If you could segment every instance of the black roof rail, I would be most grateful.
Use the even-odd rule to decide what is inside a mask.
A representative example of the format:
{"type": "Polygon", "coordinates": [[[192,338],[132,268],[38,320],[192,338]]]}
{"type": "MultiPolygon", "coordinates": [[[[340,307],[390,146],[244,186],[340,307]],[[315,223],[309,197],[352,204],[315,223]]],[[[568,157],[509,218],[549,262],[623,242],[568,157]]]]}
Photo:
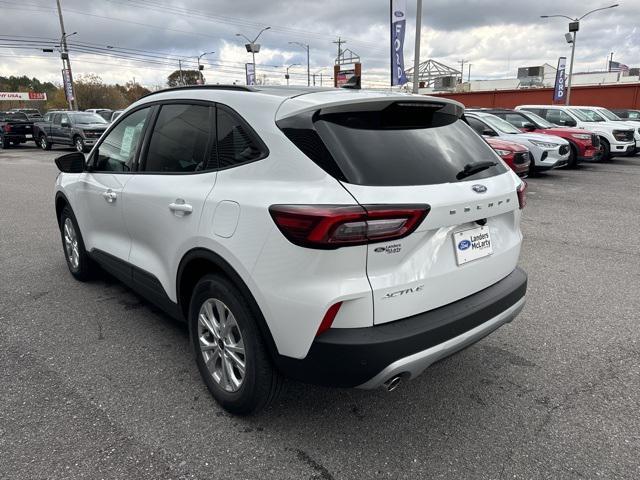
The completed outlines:
{"type": "Polygon", "coordinates": [[[177,91],[184,90],[196,90],[200,89],[209,90],[231,90],[252,92],[257,91],[249,86],[241,85],[191,85],[185,86],[171,87],[151,92],[140,98],[145,98],[152,95],[167,92],[177,91]]]}

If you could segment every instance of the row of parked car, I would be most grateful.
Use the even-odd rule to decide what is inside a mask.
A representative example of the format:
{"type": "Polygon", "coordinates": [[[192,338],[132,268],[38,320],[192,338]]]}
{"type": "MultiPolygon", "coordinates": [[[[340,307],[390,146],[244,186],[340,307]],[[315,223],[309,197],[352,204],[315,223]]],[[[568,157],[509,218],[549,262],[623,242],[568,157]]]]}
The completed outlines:
{"type": "Polygon", "coordinates": [[[6,112],[0,112],[0,148],[4,149],[31,141],[44,150],[48,150],[55,144],[74,146],[79,152],[87,152],[95,143],[113,120],[119,116],[122,110],[113,111],[102,109],[92,109],[85,111],[73,111],[59,110],[49,111],[43,117],[36,109],[16,109],[6,112]]]}
{"type": "Polygon", "coordinates": [[[575,167],[579,162],[588,161],[608,160],[614,156],[635,155],[640,147],[640,111],[627,109],[612,111],[602,107],[543,105],[524,105],[511,109],[466,109],[465,116],[468,124],[481,135],[514,171],[521,176],[534,175],[536,172],[564,166],[575,167]]]}
{"type": "MultiPolygon", "coordinates": [[[[465,115],[467,123],[488,142],[497,154],[521,177],[533,175],[537,172],[565,166],[574,167],[580,162],[587,161],[607,160],[616,155],[634,155],[640,147],[640,110],[622,109],[614,111],[601,107],[544,105],[524,105],[511,109],[467,109],[465,115]]],[[[53,144],[70,145],[82,152],[88,151],[111,123],[121,114],[123,110],[90,109],[83,112],[73,111],[49,111],[42,117],[36,109],[15,109],[8,112],[0,112],[0,148],[6,148],[32,140],[43,150],[50,150],[53,144]]]]}

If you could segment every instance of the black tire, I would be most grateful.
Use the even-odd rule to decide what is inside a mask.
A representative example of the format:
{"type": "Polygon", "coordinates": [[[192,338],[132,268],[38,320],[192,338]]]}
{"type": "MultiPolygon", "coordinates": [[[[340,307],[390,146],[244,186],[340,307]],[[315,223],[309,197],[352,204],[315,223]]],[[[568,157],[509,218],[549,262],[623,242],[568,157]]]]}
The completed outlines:
{"type": "Polygon", "coordinates": [[[611,155],[610,146],[609,142],[605,139],[601,137],[601,142],[602,154],[600,158],[601,161],[607,161],[611,160],[612,156],[611,155]]]}
{"type": "Polygon", "coordinates": [[[87,254],[79,227],[71,209],[68,205],[63,208],[59,221],[59,224],[64,255],[70,272],[78,281],[86,281],[92,278],[96,268],[94,264],[87,254]],[[70,222],[75,235],[75,246],[77,250],[77,266],[71,257],[71,253],[68,249],[68,244],[65,236],[69,234],[66,230],[67,222],[70,222]]]}
{"type": "Polygon", "coordinates": [[[51,150],[53,144],[47,140],[46,136],[42,133],[39,138],[39,142],[38,142],[41,149],[46,151],[51,150]]]}
{"type": "MultiPolygon", "coordinates": [[[[204,276],[196,285],[192,294],[189,311],[189,328],[191,341],[196,357],[196,362],[201,375],[211,394],[224,409],[233,414],[245,415],[257,412],[271,403],[279,394],[282,384],[282,377],[273,365],[262,335],[247,301],[236,287],[226,277],[210,274],[204,276]],[[216,380],[205,359],[205,353],[201,350],[200,329],[203,329],[202,337],[212,345],[221,345],[221,340],[217,340],[210,328],[206,328],[199,318],[204,304],[215,299],[232,314],[236,324],[233,328],[239,331],[244,347],[243,353],[238,356],[244,360],[244,374],[241,382],[236,391],[230,391],[231,382],[227,382],[228,388],[223,387],[224,380],[216,380]]],[[[230,354],[229,346],[225,338],[220,347],[212,347],[206,355],[210,355],[209,364],[215,370],[219,360],[221,368],[223,361],[222,355],[230,354]]],[[[228,365],[237,365],[227,356],[228,365]]],[[[234,378],[238,370],[232,370],[234,378]]],[[[221,314],[214,314],[218,319],[221,314]]]]}
{"type": "Polygon", "coordinates": [[[11,144],[11,143],[4,135],[0,135],[0,148],[2,149],[6,149],[10,148],[11,144]]]}
{"type": "Polygon", "coordinates": [[[578,151],[574,144],[570,142],[570,155],[568,161],[568,168],[577,168],[579,164],[578,161],[578,151]]]}
{"type": "Polygon", "coordinates": [[[74,136],[74,146],[78,152],[82,153],[86,152],[86,147],[84,143],[84,141],[80,136],[76,136],[75,138],[74,136]]]}
{"type": "Polygon", "coordinates": [[[530,178],[537,176],[537,172],[538,173],[535,166],[535,160],[533,159],[533,155],[530,155],[530,162],[528,176],[530,178]]]}

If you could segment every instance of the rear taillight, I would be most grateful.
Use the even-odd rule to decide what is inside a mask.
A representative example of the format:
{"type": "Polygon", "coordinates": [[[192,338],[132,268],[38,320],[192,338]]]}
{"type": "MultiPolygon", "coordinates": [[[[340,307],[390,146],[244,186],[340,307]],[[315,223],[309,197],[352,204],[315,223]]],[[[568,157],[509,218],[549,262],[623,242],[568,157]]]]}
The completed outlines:
{"type": "Polygon", "coordinates": [[[519,208],[522,209],[526,206],[526,201],[527,183],[523,180],[517,188],[517,192],[519,204],[519,208]]]}
{"type": "Polygon", "coordinates": [[[276,224],[285,237],[294,244],[310,248],[333,249],[345,246],[359,245],[402,238],[413,232],[427,215],[430,209],[429,205],[352,205],[348,206],[334,205],[272,205],[269,210],[276,224]]]}
{"type": "Polygon", "coordinates": [[[12,128],[13,127],[9,124],[5,124],[3,128],[4,131],[8,133],[9,132],[11,132],[12,128]]]}

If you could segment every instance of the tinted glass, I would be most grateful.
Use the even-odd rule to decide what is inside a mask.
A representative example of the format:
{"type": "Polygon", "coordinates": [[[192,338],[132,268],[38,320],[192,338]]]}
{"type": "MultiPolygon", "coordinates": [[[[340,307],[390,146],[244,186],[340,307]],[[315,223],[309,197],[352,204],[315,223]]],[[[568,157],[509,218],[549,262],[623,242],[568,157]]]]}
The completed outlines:
{"type": "Polygon", "coordinates": [[[630,111],[628,112],[627,113],[627,118],[634,119],[640,119],[640,112],[636,111],[630,111]]]}
{"type": "Polygon", "coordinates": [[[252,133],[244,121],[234,114],[221,107],[217,107],[217,149],[219,168],[225,168],[244,163],[260,159],[266,157],[267,153],[266,149],[262,144],[252,133]]]}
{"type": "MultiPolygon", "coordinates": [[[[379,112],[354,112],[345,114],[334,114],[323,116],[315,122],[318,133],[348,182],[363,185],[389,186],[438,184],[458,181],[456,175],[464,169],[465,165],[483,161],[496,162],[495,154],[485,141],[480,137],[462,120],[425,128],[388,128],[379,117],[379,112]]],[[[497,164],[465,179],[485,178],[507,171],[501,164],[497,164]]]]}
{"type": "Polygon", "coordinates": [[[619,121],[622,119],[621,118],[612,112],[606,109],[600,109],[599,108],[598,113],[605,117],[607,119],[613,121],[619,121]]]}
{"type": "Polygon", "coordinates": [[[29,121],[28,117],[25,113],[17,112],[7,112],[5,115],[5,119],[9,121],[29,121]]]}
{"type": "Polygon", "coordinates": [[[529,120],[533,123],[537,124],[540,128],[548,129],[554,127],[554,125],[540,116],[532,112],[527,112],[526,117],[529,120]]]}
{"type": "Polygon", "coordinates": [[[154,127],[146,159],[144,170],[148,172],[167,173],[185,173],[204,170],[215,167],[215,162],[207,162],[206,156],[210,140],[210,107],[200,105],[184,105],[177,104],[162,106],[154,127]]]}
{"type": "Polygon", "coordinates": [[[583,110],[574,109],[570,109],[570,112],[577,117],[580,121],[589,122],[593,122],[598,121],[594,119],[583,110]]]}
{"type": "Polygon", "coordinates": [[[533,123],[528,119],[521,114],[511,113],[500,113],[495,115],[505,120],[512,125],[518,128],[522,128],[526,124],[533,123]]]}
{"type": "Polygon", "coordinates": [[[471,117],[466,117],[466,119],[468,123],[473,129],[475,131],[480,135],[483,135],[485,130],[489,128],[489,127],[479,120],[475,118],[471,117]]]}
{"type": "Polygon", "coordinates": [[[493,115],[482,115],[481,120],[489,125],[490,127],[503,133],[511,134],[516,133],[523,133],[508,122],[500,118],[493,115]]]}
{"type": "Polygon", "coordinates": [[[148,118],[150,108],[146,108],[137,111],[124,118],[104,139],[97,149],[97,153],[93,168],[94,171],[124,172],[131,171],[138,146],[141,140],[143,130],[148,118]]]}
{"type": "Polygon", "coordinates": [[[62,115],[60,114],[54,114],[53,117],[53,123],[59,125],[61,122],[62,115]]]}

